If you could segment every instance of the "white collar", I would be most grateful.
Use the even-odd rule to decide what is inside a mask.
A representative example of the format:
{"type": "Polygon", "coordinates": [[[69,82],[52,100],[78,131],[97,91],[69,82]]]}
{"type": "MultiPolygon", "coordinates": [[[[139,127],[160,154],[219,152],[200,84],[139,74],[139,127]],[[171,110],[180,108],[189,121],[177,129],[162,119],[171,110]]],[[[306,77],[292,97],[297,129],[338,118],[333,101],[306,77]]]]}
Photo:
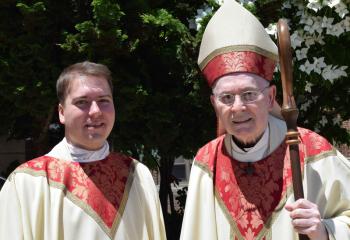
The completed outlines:
{"type": "Polygon", "coordinates": [[[66,138],[62,138],[64,139],[59,143],[47,154],[45,155],[49,156],[64,160],[78,162],[89,162],[101,160],[106,158],[109,154],[109,145],[107,141],[106,141],[100,149],[95,151],[92,151],[77,147],[67,142],[66,138]]]}
{"type": "Polygon", "coordinates": [[[264,132],[262,137],[260,139],[253,147],[249,148],[245,148],[244,150],[238,147],[231,137],[231,142],[232,154],[233,158],[243,162],[254,162],[261,159],[267,155],[270,144],[269,143],[269,131],[270,133],[269,127],[267,127],[264,132]]]}
{"type": "Polygon", "coordinates": [[[262,137],[255,146],[250,149],[246,152],[242,151],[237,145],[232,143],[232,136],[226,133],[225,140],[225,146],[231,156],[235,159],[242,162],[254,162],[258,161],[262,159],[276,150],[285,139],[285,135],[287,131],[286,123],[282,120],[276,118],[270,115],[269,118],[268,128],[265,131],[262,137]]]}

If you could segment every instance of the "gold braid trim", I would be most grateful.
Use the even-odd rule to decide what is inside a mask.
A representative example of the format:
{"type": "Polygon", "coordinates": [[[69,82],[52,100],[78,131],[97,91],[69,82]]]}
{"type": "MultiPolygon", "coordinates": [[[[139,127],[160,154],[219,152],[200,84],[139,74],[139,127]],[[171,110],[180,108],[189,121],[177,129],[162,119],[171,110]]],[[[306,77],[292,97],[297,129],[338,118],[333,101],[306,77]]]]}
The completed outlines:
{"type": "Polygon", "coordinates": [[[133,159],[132,163],[130,165],[130,171],[125,187],[123,196],[117,213],[116,219],[115,219],[111,229],[111,233],[113,233],[110,237],[114,236],[119,225],[126,206],[126,205],[129,195],[130,190],[134,179],[136,164],[138,163],[137,161],[133,159]]]}
{"type": "Polygon", "coordinates": [[[314,156],[308,157],[306,156],[304,161],[305,161],[306,164],[312,163],[318,161],[327,157],[334,156],[336,156],[337,155],[336,150],[337,149],[333,148],[331,150],[323,152],[314,156]]]}
{"type": "MultiPolygon", "coordinates": [[[[272,239],[272,233],[271,228],[284,206],[286,202],[289,197],[293,192],[293,188],[292,183],[287,189],[284,195],[268,220],[264,225],[262,229],[256,237],[256,240],[263,239],[265,236],[266,240],[272,239]]],[[[245,240],[238,228],[237,225],[230,214],[226,206],[220,196],[220,195],[215,187],[215,197],[219,205],[231,226],[231,232],[230,234],[232,239],[236,239],[233,237],[237,237],[238,240],[245,240]]]]}
{"type": "Polygon", "coordinates": [[[208,174],[210,178],[213,178],[213,173],[209,168],[207,165],[195,160],[193,163],[195,165],[201,169],[208,174]]]}
{"type": "Polygon", "coordinates": [[[49,186],[61,190],[66,197],[76,205],[79,207],[95,221],[108,236],[112,240],[115,235],[121,220],[123,214],[125,209],[129,194],[133,181],[134,177],[135,167],[137,163],[135,159],[130,165],[129,171],[130,170],[123,195],[122,200],[118,209],[116,215],[114,222],[110,230],[108,227],[94,210],[90,206],[70,192],[67,189],[65,185],[61,183],[53,181],[47,178],[46,171],[40,170],[42,171],[38,171],[28,168],[21,168],[14,171],[11,175],[11,179],[15,173],[23,173],[28,174],[35,177],[46,177],[49,183],[49,186]]]}

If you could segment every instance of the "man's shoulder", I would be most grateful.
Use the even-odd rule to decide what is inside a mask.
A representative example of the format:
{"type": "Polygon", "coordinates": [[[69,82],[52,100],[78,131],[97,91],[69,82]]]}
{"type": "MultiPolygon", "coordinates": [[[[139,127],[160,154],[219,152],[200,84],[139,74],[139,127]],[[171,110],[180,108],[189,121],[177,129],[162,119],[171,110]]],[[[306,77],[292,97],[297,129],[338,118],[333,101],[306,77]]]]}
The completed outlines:
{"type": "Polygon", "coordinates": [[[27,161],[21,164],[8,176],[8,180],[12,180],[15,176],[25,176],[21,174],[26,174],[24,175],[29,176],[37,177],[39,176],[46,177],[48,176],[48,172],[53,169],[53,165],[61,165],[59,166],[64,167],[62,163],[60,162],[65,163],[64,162],[49,156],[44,155],[27,161]]]}
{"type": "Polygon", "coordinates": [[[144,164],[132,157],[119,152],[111,152],[108,157],[110,159],[114,162],[116,163],[120,163],[124,166],[133,170],[141,168],[142,169],[146,168],[148,169],[144,164]]]}
{"type": "Polygon", "coordinates": [[[332,145],[327,139],[315,132],[306,128],[298,127],[298,131],[300,134],[300,138],[302,142],[302,143],[305,147],[307,157],[311,157],[327,152],[334,151],[334,149],[332,145]]]}
{"type": "Polygon", "coordinates": [[[298,131],[300,134],[301,139],[304,141],[315,141],[320,142],[324,144],[331,145],[326,138],[315,132],[309,129],[304,128],[300,127],[298,127],[298,131]]]}
{"type": "Polygon", "coordinates": [[[115,160],[119,160],[131,163],[135,161],[137,161],[137,160],[129,156],[119,152],[111,152],[108,156],[108,158],[115,159],[115,160]]]}
{"type": "Polygon", "coordinates": [[[217,147],[219,145],[222,143],[225,136],[226,135],[222,135],[210,141],[200,148],[197,153],[197,157],[206,153],[213,152],[217,147]]]}
{"type": "Polygon", "coordinates": [[[204,165],[210,169],[213,167],[215,160],[217,154],[220,150],[222,146],[224,141],[225,135],[222,135],[212,140],[199,149],[196,155],[195,159],[195,163],[202,165],[204,165]]]}
{"type": "Polygon", "coordinates": [[[151,172],[149,168],[143,163],[138,160],[131,157],[127,155],[117,152],[111,152],[109,156],[114,162],[117,162],[122,163],[123,166],[119,167],[118,166],[119,170],[123,167],[128,168],[129,173],[133,176],[137,178],[141,178],[142,179],[146,177],[147,178],[152,178],[151,172]],[[118,160],[119,161],[114,161],[114,160],[118,160]]]}
{"type": "Polygon", "coordinates": [[[27,161],[23,163],[16,168],[14,172],[18,172],[23,171],[30,169],[37,170],[44,170],[46,169],[48,164],[53,161],[57,161],[59,160],[52,157],[44,155],[27,161]]]}

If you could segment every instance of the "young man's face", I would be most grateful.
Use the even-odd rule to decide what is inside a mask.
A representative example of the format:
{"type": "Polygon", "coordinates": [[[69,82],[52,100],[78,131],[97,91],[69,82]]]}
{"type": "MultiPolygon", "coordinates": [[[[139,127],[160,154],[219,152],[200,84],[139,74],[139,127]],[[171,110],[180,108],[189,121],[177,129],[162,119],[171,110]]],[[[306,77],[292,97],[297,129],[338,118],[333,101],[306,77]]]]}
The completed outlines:
{"type": "Polygon", "coordinates": [[[268,87],[269,83],[264,79],[254,74],[246,73],[236,73],[219,78],[214,86],[213,91],[214,95],[211,97],[211,101],[215,109],[217,115],[227,132],[235,137],[239,141],[245,144],[254,143],[260,138],[267,126],[269,111],[272,110],[275,97],[275,86],[268,87]],[[243,103],[239,95],[244,92],[250,90],[263,90],[258,95],[256,101],[249,103],[243,103]],[[234,102],[231,106],[223,104],[216,96],[228,93],[231,94],[237,94],[235,97],[234,102]]]}
{"type": "Polygon", "coordinates": [[[101,148],[109,135],[113,127],[115,119],[115,112],[111,90],[106,79],[98,76],[85,76],[77,75],[75,79],[70,84],[68,92],[64,104],[59,104],[59,114],[60,122],[65,125],[65,136],[68,142],[76,146],[89,150],[96,150],[101,148]]]}

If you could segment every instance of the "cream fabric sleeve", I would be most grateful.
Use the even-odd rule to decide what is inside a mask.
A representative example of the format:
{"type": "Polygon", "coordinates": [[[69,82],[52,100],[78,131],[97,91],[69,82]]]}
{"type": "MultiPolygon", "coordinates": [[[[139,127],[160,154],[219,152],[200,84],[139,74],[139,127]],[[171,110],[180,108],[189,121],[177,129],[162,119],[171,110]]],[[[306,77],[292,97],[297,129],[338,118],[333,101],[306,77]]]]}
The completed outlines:
{"type": "Polygon", "coordinates": [[[329,234],[329,239],[338,239],[336,240],[350,239],[350,190],[349,186],[350,182],[350,162],[342,154],[335,150],[335,154],[330,156],[325,156],[319,159],[309,159],[306,169],[306,183],[307,185],[305,195],[309,200],[317,204],[320,210],[321,216],[329,234]]]}
{"type": "MultiPolygon", "coordinates": [[[[306,159],[306,164],[304,170],[304,177],[303,181],[304,193],[305,198],[317,205],[321,215],[322,220],[327,230],[330,240],[341,240],[350,239],[350,189],[348,186],[350,182],[350,165],[348,160],[337,151],[335,149],[333,153],[326,153],[326,155],[320,155],[315,158],[306,159]]],[[[289,213],[283,207],[275,220],[272,227],[272,239],[297,239],[297,233],[292,229],[289,213]]],[[[294,202],[294,196],[292,193],[286,202],[294,202]]]]}
{"type": "Polygon", "coordinates": [[[180,239],[183,240],[213,240],[218,239],[217,232],[217,226],[215,212],[215,199],[213,183],[212,177],[209,174],[196,164],[194,163],[192,166],[186,203],[180,239]]]}
{"type": "Polygon", "coordinates": [[[61,200],[64,196],[59,189],[50,189],[46,178],[42,176],[36,176],[34,177],[25,173],[12,173],[11,177],[2,190],[0,195],[0,239],[6,239],[17,240],[21,239],[26,240],[40,240],[45,239],[56,240],[63,239],[63,229],[62,222],[60,222],[60,209],[63,204],[61,200]]]}
{"type": "Polygon", "coordinates": [[[128,236],[128,239],[149,240],[165,240],[166,238],[165,229],[162,211],[157,190],[150,172],[147,167],[140,163],[137,163],[135,169],[135,174],[129,196],[120,226],[120,231],[117,232],[116,239],[126,239],[122,236],[128,236]],[[128,234],[124,232],[128,230],[128,234]],[[128,226],[128,229],[123,226],[128,226]]]}
{"type": "Polygon", "coordinates": [[[20,210],[21,208],[15,184],[15,181],[11,175],[5,183],[0,193],[0,239],[5,239],[18,240],[23,239],[22,217],[20,210]]]}

